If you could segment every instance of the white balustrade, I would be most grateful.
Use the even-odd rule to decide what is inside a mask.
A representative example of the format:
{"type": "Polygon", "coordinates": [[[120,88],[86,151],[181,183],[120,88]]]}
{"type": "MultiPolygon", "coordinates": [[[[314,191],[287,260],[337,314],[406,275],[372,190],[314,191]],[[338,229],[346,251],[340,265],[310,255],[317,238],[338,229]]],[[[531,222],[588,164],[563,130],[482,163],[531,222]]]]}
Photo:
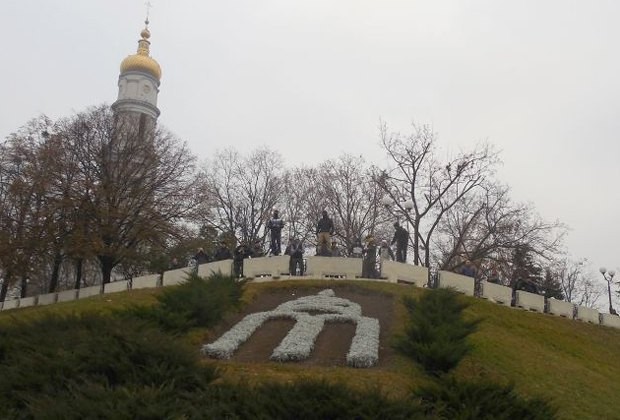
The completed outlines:
{"type": "Polygon", "coordinates": [[[543,296],[533,293],[528,292],[521,290],[517,290],[515,298],[515,306],[528,310],[544,313],[545,305],[545,301],[543,296]]]}
{"type": "Polygon", "coordinates": [[[134,289],[153,288],[158,287],[160,278],[160,274],[153,274],[137,277],[132,279],[131,284],[131,289],[134,290],[134,289]]]}
{"type": "Polygon", "coordinates": [[[439,288],[452,288],[459,292],[470,296],[474,296],[474,278],[446,271],[439,271],[439,288]]]}
{"type": "Polygon", "coordinates": [[[386,260],[382,262],[381,277],[386,278],[389,282],[396,283],[400,282],[411,283],[418,287],[426,287],[428,280],[428,268],[404,263],[386,260]]]}
{"type": "Polygon", "coordinates": [[[568,318],[573,320],[575,305],[572,303],[554,299],[550,298],[547,305],[548,313],[554,315],[568,318]]]}
{"type": "Polygon", "coordinates": [[[7,310],[14,309],[19,307],[19,299],[13,299],[9,300],[5,300],[3,304],[2,311],[7,310]]]}
{"type": "Polygon", "coordinates": [[[41,306],[44,305],[48,305],[56,303],[57,299],[57,294],[55,293],[48,293],[50,294],[39,295],[38,297],[38,301],[37,305],[41,306]]]}
{"type": "Polygon", "coordinates": [[[37,300],[37,296],[31,296],[33,297],[21,298],[20,299],[19,304],[19,308],[27,307],[36,305],[37,300]]]}
{"type": "Polygon", "coordinates": [[[495,303],[501,304],[507,306],[511,306],[512,300],[512,289],[509,287],[484,281],[482,283],[482,298],[487,299],[495,303]]]}
{"type": "Polygon", "coordinates": [[[586,322],[597,324],[599,324],[599,312],[594,309],[582,306],[577,306],[577,311],[575,319],[586,322]]]}
{"type": "Polygon", "coordinates": [[[289,264],[290,256],[273,256],[271,257],[266,257],[248,258],[243,261],[243,273],[246,278],[269,277],[275,278],[289,273],[289,264]]]}
{"type": "Polygon", "coordinates": [[[214,274],[220,273],[225,276],[231,276],[233,271],[232,267],[233,261],[231,258],[226,260],[216,261],[203,264],[199,265],[198,270],[198,275],[201,277],[208,277],[214,274]]]}
{"type": "Polygon", "coordinates": [[[362,276],[362,259],[358,258],[331,257],[321,256],[311,256],[307,258],[307,266],[305,274],[307,276],[319,279],[327,277],[354,279],[358,278],[362,276]]]}
{"type": "Polygon", "coordinates": [[[57,302],[63,302],[72,301],[77,299],[78,290],[74,289],[70,289],[72,290],[61,291],[63,292],[58,292],[57,297],[57,302]]]}
{"type": "Polygon", "coordinates": [[[87,287],[79,289],[78,294],[78,299],[81,299],[100,295],[102,292],[102,287],[101,285],[97,285],[95,286],[87,287]]]}
{"type": "Polygon", "coordinates": [[[605,325],[606,326],[620,329],[620,316],[611,314],[600,314],[600,321],[601,325],[605,325]]]}
{"type": "Polygon", "coordinates": [[[104,285],[103,289],[103,293],[105,294],[110,293],[114,293],[118,292],[127,291],[129,286],[129,282],[126,280],[121,280],[123,281],[118,281],[107,283],[104,285]]]}
{"type": "Polygon", "coordinates": [[[162,286],[170,286],[177,285],[186,281],[191,272],[191,268],[187,267],[178,269],[171,270],[164,272],[162,280],[162,286]]]}

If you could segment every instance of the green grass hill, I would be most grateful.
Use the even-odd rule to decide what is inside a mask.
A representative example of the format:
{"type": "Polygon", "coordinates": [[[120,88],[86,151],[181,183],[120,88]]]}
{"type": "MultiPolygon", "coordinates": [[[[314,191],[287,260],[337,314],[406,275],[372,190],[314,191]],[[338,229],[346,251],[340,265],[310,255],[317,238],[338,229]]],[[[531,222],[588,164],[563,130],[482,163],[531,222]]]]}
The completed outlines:
{"type": "MultiPolygon", "coordinates": [[[[465,311],[465,318],[480,320],[475,332],[468,337],[472,349],[450,374],[454,379],[466,381],[490,381],[502,385],[513,385],[516,392],[525,398],[541,398],[548,401],[556,410],[559,419],[620,419],[620,359],[616,358],[620,350],[620,330],[502,306],[480,299],[458,296],[469,304],[465,311]]],[[[395,352],[389,361],[371,369],[358,369],[346,367],[302,365],[294,363],[247,363],[231,361],[216,361],[199,356],[198,363],[204,366],[215,366],[219,375],[215,382],[231,386],[258,386],[275,383],[286,384],[308,379],[344,384],[354,389],[380,391],[389,399],[405,399],[414,390],[433,381],[411,360],[395,352]]],[[[51,316],[59,317],[94,313],[112,318],[119,311],[127,308],[150,307],[158,302],[157,297],[171,288],[161,289],[146,289],[102,295],[81,300],[40,307],[33,307],[0,312],[0,327],[26,328],[27,324],[51,316]]],[[[404,295],[419,298],[422,294],[434,292],[406,285],[359,281],[332,281],[301,280],[244,284],[240,307],[227,314],[230,319],[263,294],[280,293],[288,288],[327,288],[350,287],[368,294],[387,294],[394,297],[393,324],[389,332],[390,345],[405,329],[407,314],[403,301],[404,295]]],[[[182,342],[198,354],[201,346],[217,338],[223,328],[194,326],[170,335],[170,339],[182,342]]],[[[0,363],[5,350],[0,343],[0,363]]],[[[31,404],[44,404],[39,399],[31,404]]]]}

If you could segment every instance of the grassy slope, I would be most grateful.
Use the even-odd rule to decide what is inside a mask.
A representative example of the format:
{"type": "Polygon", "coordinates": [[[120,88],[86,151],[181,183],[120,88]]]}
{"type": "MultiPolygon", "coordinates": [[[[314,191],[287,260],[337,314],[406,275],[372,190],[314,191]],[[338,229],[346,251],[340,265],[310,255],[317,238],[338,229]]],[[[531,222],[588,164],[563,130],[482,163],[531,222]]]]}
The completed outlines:
{"type": "MultiPolygon", "coordinates": [[[[454,372],[458,377],[474,379],[480,377],[490,378],[499,382],[513,382],[521,394],[549,398],[558,407],[560,418],[620,418],[620,399],[617,394],[617,385],[620,381],[620,365],[613,356],[620,347],[620,330],[591,325],[547,315],[542,315],[504,307],[477,299],[462,297],[471,301],[473,305],[467,310],[468,316],[484,319],[471,339],[474,349],[454,372]]],[[[414,364],[399,356],[385,369],[360,369],[298,366],[294,364],[248,364],[229,362],[218,362],[222,370],[222,380],[256,383],[267,380],[291,381],[297,378],[312,377],[345,382],[355,387],[375,387],[393,396],[404,396],[410,388],[428,380],[414,364]]],[[[106,311],[132,304],[149,304],[155,302],[156,290],[144,290],[118,293],[43,307],[28,308],[0,313],[0,322],[10,322],[11,317],[36,316],[44,312],[106,311]]],[[[325,282],[305,281],[252,284],[247,285],[244,300],[251,301],[257,294],[267,292],[274,287],[324,286],[325,282]]],[[[418,294],[424,291],[407,286],[381,283],[353,282],[363,287],[400,296],[407,294],[418,294]]],[[[208,330],[194,330],[186,338],[198,346],[211,338],[208,330]]],[[[397,321],[392,333],[396,333],[402,328],[405,315],[402,305],[397,305],[395,315],[397,321]]]]}

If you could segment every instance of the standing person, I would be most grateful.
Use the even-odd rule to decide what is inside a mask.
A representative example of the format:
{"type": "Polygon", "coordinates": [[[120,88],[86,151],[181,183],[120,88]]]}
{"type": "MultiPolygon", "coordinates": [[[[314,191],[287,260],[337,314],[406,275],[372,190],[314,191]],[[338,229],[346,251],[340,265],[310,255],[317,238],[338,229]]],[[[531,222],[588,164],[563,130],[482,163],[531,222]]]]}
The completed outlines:
{"type": "Polygon", "coordinates": [[[376,267],[377,259],[377,249],[374,238],[370,235],[366,237],[366,247],[364,251],[364,256],[362,268],[362,278],[378,278],[376,267]]]}
{"type": "Polygon", "coordinates": [[[270,236],[271,240],[270,245],[270,250],[272,255],[280,255],[281,251],[281,232],[284,226],[284,221],[280,218],[277,210],[274,210],[272,217],[267,223],[267,227],[270,231],[270,236]]]}
{"type": "Polygon", "coordinates": [[[209,257],[206,253],[202,247],[198,248],[197,252],[193,257],[195,261],[197,266],[206,263],[210,261],[209,257]]]}
{"type": "Polygon", "coordinates": [[[405,263],[407,256],[407,250],[409,237],[409,233],[407,230],[400,226],[398,222],[395,222],[393,226],[394,226],[395,230],[394,236],[391,242],[392,246],[396,242],[396,261],[405,263]]]}
{"type": "Polygon", "coordinates": [[[382,240],[381,243],[379,250],[379,254],[381,262],[385,261],[386,260],[394,260],[394,254],[391,248],[388,244],[386,240],[382,240]]]}
{"type": "Polygon", "coordinates": [[[247,251],[249,257],[254,258],[256,258],[264,256],[264,253],[263,246],[260,239],[256,239],[254,243],[252,248],[247,251]]]}
{"type": "Polygon", "coordinates": [[[248,257],[249,253],[249,250],[245,243],[246,242],[242,242],[234,249],[233,260],[233,268],[235,277],[238,278],[243,277],[243,263],[244,259],[248,257]]]}
{"type": "Polygon", "coordinates": [[[324,210],[322,213],[322,218],[318,221],[316,230],[317,238],[317,255],[330,256],[330,252],[329,247],[331,236],[334,232],[334,226],[332,220],[328,217],[328,213],[324,210]]]}
{"type": "Polygon", "coordinates": [[[303,253],[304,251],[302,242],[298,239],[294,238],[290,238],[289,243],[285,251],[285,255],[289,255],[289,274],[292,276],[298,275],[302,276],[304,272],[303,253]]]}
{"type": "Polygon", "coordinates": [[[481,285],[479,277],[477,275],[477,270],[474,264],[470,260],[466,260],[462,268],[461,266],[460,274],[470,277],[474,279],[474,296],[480,296],[481,289],[481,285]]]}
{"type": "Polygon", "coordinates": [[[337,245],[337,242],[332,240],[330,252],[330,256],[335,257],[341,257],[342,255],[340,250],[337,245]]]}
{"type": "Polygon", "coordinates": [[[502,284],[500,278],[500,273],[496,264],[493,264],[489,277],[487,281],[490,283],[498,284],[502,284]]]}
{"type": "Polygon", "coordinates": [[[380,263],[380,273],[383,273],[384,263],[384,261],[389,260],[394,260],[394,254],[391,248],[386,240],[382,240],[379,248],[378,251],[380,263]]]}
{"type": "Polygon", "coordinates": [[[170,260],[169,269],[172,270],[182,268],[182,264],[179,261],[177,257],[173,257],[171,261],[170,260]]]}
{"type": "Polygon", "coordinates": [[[460,271],[460,274],[470,277],[475,278],[476,276],[476,269],[475,267],[470,260],[466,260],[463,266],[460,271]]]}
{"type": "Polygon", "coordinates": [[[233,258],[232,257],[231,253],[225,242],[221,242],[219,246],[214,255],[215,262],[216,261],[220,261],[225,260],[233,258]]]}
{"type": "Polygon", "coordinates": [[[363,256],[363,247],[360,239],[356,239],[356,241],[353,246],[351,254],[351,257],[356,258],[362,258],[363,256]]]}

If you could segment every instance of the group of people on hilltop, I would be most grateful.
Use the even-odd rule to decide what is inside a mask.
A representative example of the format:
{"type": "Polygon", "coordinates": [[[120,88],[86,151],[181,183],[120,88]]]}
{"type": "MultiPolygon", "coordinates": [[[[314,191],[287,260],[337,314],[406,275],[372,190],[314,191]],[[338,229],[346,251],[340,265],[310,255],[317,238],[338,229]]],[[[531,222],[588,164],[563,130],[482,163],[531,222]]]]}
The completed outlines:
{"type": "MultiPolygon", "coordinates": [[[[362,246],[361,240],[357,240],[351,249],[349,255],[355,258],[364,258],[369,277],[376,277],[376,269],[377,261],[394,260],[401,262],[406,262],[407,248],[409,236],[408,232],[397,223],[394,224],[395,230],[391,245],[396,244],[396,253],[395,255],[387,241],[383,240],[378,248],[372,236],[367,237],[365,246],[362,246]]],[[[233,266],[235,274],[239,277],[243,276],[243,259],[262,256],[262,251],[259,242],[250,247],[243,242],[237,246],[233,253],[222,241],[211,257],[200,247],[193,258],[196,265],[233,258],[233,266]]],[[[334,224],[327,211],[322,211],[322,217],[317,221],[316,230],[317,244],[316,255],[321,256],[340,257],[342,253],[333,237],[335,230],[334,224]]],[[[266,224],[266,228],[269,232],[270,239],[269,254],[275,256],[281,255],[281,237],[285,222],[280,216],[278,210],[274,210],[271,217],[266,224]]],[[[284,254],[290,257],[289,267],[291,275],[303,275],[304,269],[303,257],[304,251],[303,243],[298,238],[290,237],[284,254]]]]}

